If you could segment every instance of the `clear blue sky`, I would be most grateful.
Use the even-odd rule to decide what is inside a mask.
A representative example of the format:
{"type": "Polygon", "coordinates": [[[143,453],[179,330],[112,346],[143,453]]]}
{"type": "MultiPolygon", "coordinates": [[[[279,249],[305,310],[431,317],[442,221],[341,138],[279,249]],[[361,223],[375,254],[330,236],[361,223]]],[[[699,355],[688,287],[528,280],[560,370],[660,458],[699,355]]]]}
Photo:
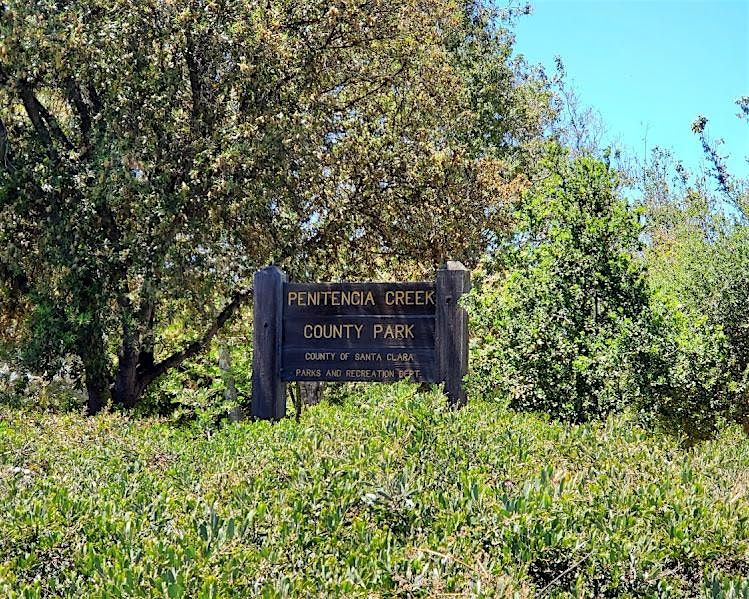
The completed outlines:
{"type": "Polygon", "coordinates": [[[708,132],[711,137],[725,139],[724,149],[732,155],[729,165],[736,174],[749,177],[749,167],[745,158],[749,153],[749,124],[734,117],[739,110],[733,101],[740,96],[749,94],[749,0],[619,0],[576,1],[560,0],[531,0],[533,14],[519,20],[516,26],[516,51],[525,55],[530,62],[543,64],[552,72],[555,54],[563,59],[568,75],[583,102],[599,111],[607,127],[609,141],[619,141],[640,157],[644,153],[646,132],[648,149],[656,145],[673,149],[689,168],[695,168],[702,156],[699,140],[689,128],[696,115],[703,114],[709,119],[708,132]]]}

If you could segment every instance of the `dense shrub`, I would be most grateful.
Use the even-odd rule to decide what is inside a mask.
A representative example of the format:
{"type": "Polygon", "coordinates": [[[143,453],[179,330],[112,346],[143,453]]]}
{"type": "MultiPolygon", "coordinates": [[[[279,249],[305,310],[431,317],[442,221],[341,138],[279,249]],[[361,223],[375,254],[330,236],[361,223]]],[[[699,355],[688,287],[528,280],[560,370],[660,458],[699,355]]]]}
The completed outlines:
{"type": "Polygon", "coordinates": [[[556,417],[579,422],[610,413],[635,400],[646,390],[651,376],[648,344],[650,336],[649,296],[643,269],[635,254],[640,247],[637,215],[617,193],[615,174],[604,164],[591,158],[568,159],[560,150],[553,150],[545,163],[546,174],[524,200],[520,209],[517,233],[512,245],[501,250],[468,299],[476,341],[474,346],[473,391],[508,397],[512,408],[544,411],[556,417]]]}
{"type": "Polygon", "coordinates": [[[80,380],[76,377],[77,365],[72,361],[65,361],[57,372],[50,376],[35,376],[24,370],[18,363],[0,361],[0,406],[5,406],[17,409],[24,409],[33,408],[40,411],[59,413],[71,411],[81,411],[85,403],[85,397],[80,388],[80,380]]]}
{"type": "Polygon", "coordinates": [[[143,400],[136,410],[136,414],[168,416],[176,421],[198,421],[202,423],[216,422],[240,406],[249,407],[252,354],[252,348],[247,337],[252,335],[248,326],[243,334],[238,327],[234,326],[231,335],[222,335],[216,343],[212,343],[206,354],[187,360],[178,368],[166,374],[146,393],[143,400]],[[224,344],[226,358],[222,368],[219,353],[220,344],[224,344]],[[235,390],[233,399],[227,391],[230,385],[235,390]]]}
{"type": "Polygon", "coordinates": [[[640,415],[663,430],[683,436],[688,444],[713,437],[721,425],[728,420],[739,420],[740,406],[738,400],[745,387],[731,376],[733,365],[729,340],[721,328],[710,323],[706,317],[682,312],[679,307],[654,300],[659,335],[652,339],[651,355],[655,370],[660,374],[651,381],[650,392],[640,398],[637,405],[640,415]]]}
{"type": "Polygon", "coordinates": [[[667,373],[654,387],[652,396],[643,408],[667,428],[686,434],[691,439],[707,438],[715,433],[722,421],[737,421],[749,429],[749,396],[746,391],[749,380],[749,232],[744,224],[734,223],[722,228],[711,227],[709,236],[704,230],[682,224],[672,230],[670,238],[659,242],[648,254],[652,285],[661,308],[659,316],[658,357],[667,373]]]}

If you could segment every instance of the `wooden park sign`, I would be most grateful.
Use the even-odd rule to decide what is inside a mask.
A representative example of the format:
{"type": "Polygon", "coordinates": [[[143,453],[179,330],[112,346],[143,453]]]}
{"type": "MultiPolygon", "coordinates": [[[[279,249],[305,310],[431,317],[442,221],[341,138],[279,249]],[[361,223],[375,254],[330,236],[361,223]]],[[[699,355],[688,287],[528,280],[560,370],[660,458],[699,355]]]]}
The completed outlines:
{"type": "Polygon", "coordinates": [[[261,419],[281,419],[286,413],[286,383],[292,381],[346,381],[389,382],[403,380],[432,383],[444,382],[446,394],[451,405],[460,406],[467,400],[461,382],[467,371],[468,357],[467,334],[467,313],[457,302],[470,288],[470,273],[460,262],[448,262],[447,267],[439,269],[435,282],[367,283],[287,283],[286,274],[273,265],[257,272],[254,279],[254,322],[252,416],[261,419]]]}

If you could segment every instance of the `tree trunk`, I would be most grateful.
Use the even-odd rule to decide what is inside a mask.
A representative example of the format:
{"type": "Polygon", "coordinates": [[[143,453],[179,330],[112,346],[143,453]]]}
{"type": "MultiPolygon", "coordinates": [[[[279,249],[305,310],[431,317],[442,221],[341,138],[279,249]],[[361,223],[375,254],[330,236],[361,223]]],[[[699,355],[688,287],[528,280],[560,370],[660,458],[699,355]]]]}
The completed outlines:
{"type": "Polygon", "coordinates": [[[89,415],[95,415],[103,408],[107,398],[107,384],[101,385],[99,381],[88,382],[89,376],[87,375],[86,389],[88,397],[86,407],[86,413],[89,415]]]}
{"type": "Polygon", "coordinates": [[[138,361],[139,353],[134,347],[125,347],[120,352],[117,373],[113,389],[113,401],[127,408],[131,408],[135,406],[144,388],[144,386],[138,374],[138,361]]]}
{"type": "Polygon", "coordinates": [[[86,389],[88,397],[86,407],[86,414],[94,415],[101,411],[109,397],[110,377],[109,364],[106,357],[103,338],[93,330],[84,343],[79,346],[78,355],[82,362],[84,368],[86,389]]]}
{"type": "MultiPolygon", "coordinates": [[[[238,396],[234,376],[231,369],[231,360],[228,343],[221,337],[218,341],[218,366],[221,371],[224,384],[224,398],[227,403],[232,404],[236,404],[238,396]]],[[[242,418],[242,411],[240,405],[235,405],[229,412],[229,417],[232,422],[239,422],[242,418]]]]}
{"type": "MultiPolygon", "coordinates": [[[[243,291],[235,293],[230,301],[207,328],[199,339],[190,343],[183,349],[156,363],[154,359],[153,348],[148,340],[153,338],[153,320],[150,315],[146,320],[147,325],[142,325],[145,330],[136,335],[131,323],[126,320],[123,324],[123,335],[115,380],[111,388],[113,402],[128,408],[133,408],[147,388],[162,375],[203,351],[219,330],[237,311],[250,292],[243,291]]],[[[101,356],[105,355],[102,344],[101,356]]]]}

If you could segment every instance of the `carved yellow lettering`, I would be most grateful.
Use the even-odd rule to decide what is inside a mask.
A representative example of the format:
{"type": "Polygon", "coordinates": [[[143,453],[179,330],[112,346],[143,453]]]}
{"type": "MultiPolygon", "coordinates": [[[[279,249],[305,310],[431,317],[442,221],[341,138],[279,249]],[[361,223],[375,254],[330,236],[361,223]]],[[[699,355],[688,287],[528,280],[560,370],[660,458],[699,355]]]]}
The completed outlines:
{"type": "Polygon", "coordinates": [[[322,371],[318,369],[295,369],[295,376],[310,377],[320,377],[322,371]]]}

